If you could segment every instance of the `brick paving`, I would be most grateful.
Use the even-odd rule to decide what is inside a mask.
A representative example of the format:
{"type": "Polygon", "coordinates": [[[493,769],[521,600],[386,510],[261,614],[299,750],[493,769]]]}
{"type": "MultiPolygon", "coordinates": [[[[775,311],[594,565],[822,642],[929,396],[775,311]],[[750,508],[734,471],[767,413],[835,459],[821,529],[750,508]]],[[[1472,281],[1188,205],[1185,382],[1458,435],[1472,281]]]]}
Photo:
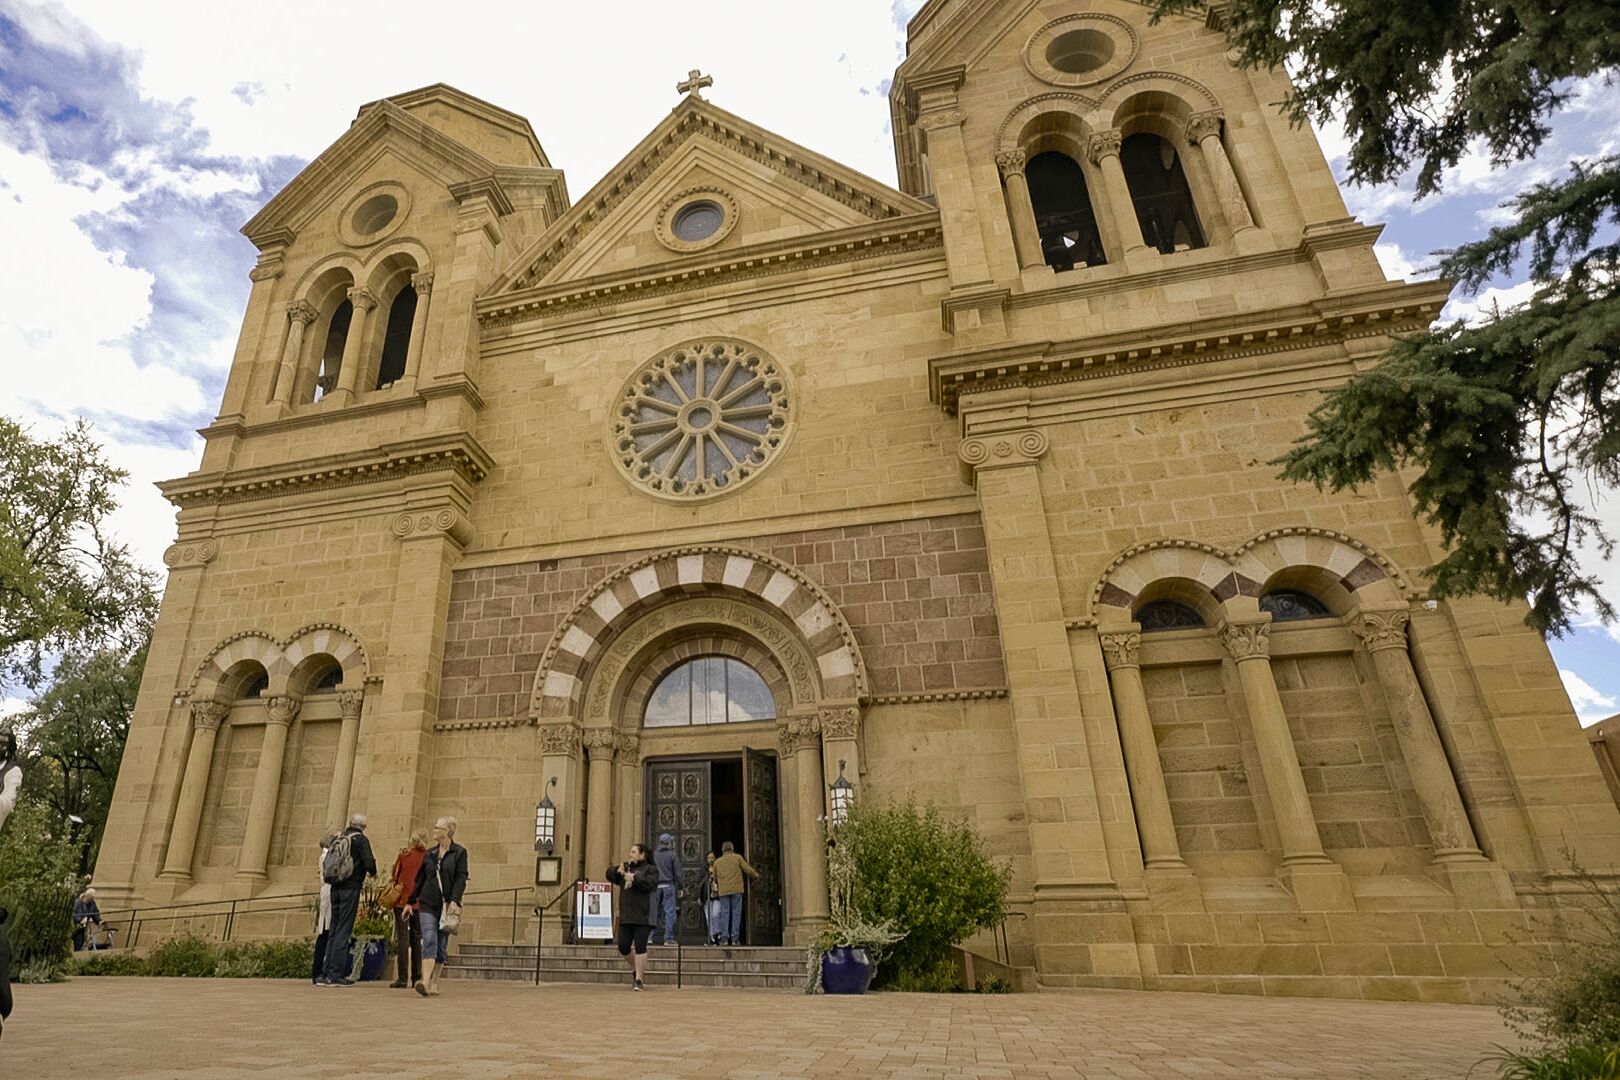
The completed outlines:
{"type": "Polygon", "coordinates": [[[881,994],[841,999],[769,991],[655,990],[633,995],[627,988],[450,983],[434,1003],[376,983],[345,990],[319,990],[297,982],[88,978],[54,986],[17,986],[17,1011],[0,1041],[0,1076],[13,1080],[62,1077],[131,1080],[231,1078],[253,1075],[300,1080],[307,1078],[511,1077],[734,1078],[802,1077],[969,1078],[1310,1078],[1460,1078],[1508,1035],[1494,1010],[1473,1006],[1075,990],[1003,997],[881,994]]]}

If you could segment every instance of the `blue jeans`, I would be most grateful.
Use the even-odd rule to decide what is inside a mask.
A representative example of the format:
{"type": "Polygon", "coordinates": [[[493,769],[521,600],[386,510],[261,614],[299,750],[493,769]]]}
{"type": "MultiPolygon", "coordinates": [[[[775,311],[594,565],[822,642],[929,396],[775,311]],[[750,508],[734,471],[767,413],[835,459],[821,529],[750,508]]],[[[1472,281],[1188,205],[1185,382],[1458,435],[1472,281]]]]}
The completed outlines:
{"type": "Polygon", "coordinates": [[[734,894],[722,895],[717,898],[719,905],[719,916],[716,920],[721,930],[721,935],[724,940],[734,944],[738,942],[740,937],[743,894],[734,894]]]}
{"type": "Polygon", "coordinates": [[[663,938],[664,945],[676,942],[677,930],[677,889],[675,885],[660,883],[657,888],[657,896],[660,910],[662,914],[663,938]]]}
{"type": "Polygon", "coordinates": [[[423,959],[432,959],[441,964],[446,963],[448,959],[448,935],[439,934],[439,914],[424,907],[419,910],[418,917],[421,933],[423,959]]]}

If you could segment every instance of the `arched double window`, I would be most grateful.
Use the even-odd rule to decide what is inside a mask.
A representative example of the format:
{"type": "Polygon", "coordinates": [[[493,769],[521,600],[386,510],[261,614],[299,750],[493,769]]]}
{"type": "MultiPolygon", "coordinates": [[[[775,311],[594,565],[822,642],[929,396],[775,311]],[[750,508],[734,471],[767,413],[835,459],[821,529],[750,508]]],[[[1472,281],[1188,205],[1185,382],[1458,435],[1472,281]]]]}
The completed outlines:
{"type": "Polygon", "coordinates": [[[1197,216],[1190,187],[1179,155],[1170,141],[1153,132],[1138,132],[1124,138],[1120,146],[1120,161],[1144,242],[1164,254],[1205,247],[1206,241],[1197,216]]]}
{"type": "Polygon", "coordinates": [[[1202,627],[1206,625],[1204,618],[1197,610],[1186,604],[1171,600],[1160,600],[1147,603],[1135,612],[1134,617],[1144,633],[1202,627]]]}
{"type": "Polygon", "coordinates": [[[320,365],[315,384],[313,400],[318,400],[336,388],[347,339],[353,320],[354,307],[350,300],[344,299],[334,309],[329,320],[321,354],[320,365]]]}
{"type": "Polygon", "coordinates": [[[1271,614],[1274,623],[1325,618],[1331,617],[1332,613],[1323,602],[1316,597],[1303,591],[1281,589],[1265,593],[1258,602],[1261,610],[1271,614]]]}
{"type": "Polygon", "coordinates": [[[1044,261],[1055,270],[1064,271],[1079,266],[1103,266],[1106,258],[1083,171],[1074,159],[1059,151],[1045,151],[1029,160],[1025,172],[1044,261]]]}
{"type": "Polygon", "coordinates": [[[390,304],[375,387],[381,389],[391,385],[405,375],[413,322],[418,302],[416,290],[408,279],[390,304]]]}
{"type": "Polygon", "coordinates": [[[651,728],[708,725],[776,719],[776,704],[772,693],[762,677],[752,668],[738,660],[721,656],[705,656],[686,661],[665,674],[650,693],[643,716],[643,726],[651,728]]]}

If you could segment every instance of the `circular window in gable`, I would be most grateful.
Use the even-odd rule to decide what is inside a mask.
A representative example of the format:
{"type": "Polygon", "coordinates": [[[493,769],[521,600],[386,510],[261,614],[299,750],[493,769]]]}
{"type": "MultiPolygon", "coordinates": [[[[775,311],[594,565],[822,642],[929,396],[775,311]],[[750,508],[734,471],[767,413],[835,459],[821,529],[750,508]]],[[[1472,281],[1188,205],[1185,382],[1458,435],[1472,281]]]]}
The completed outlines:
{"type": "Polygon", "coordinates": [[[350,246],[364,246],[376,243],[396,231],[408,213],[410,202],[408,193],[402,185],[387,180],[367,187],[351,198],[339,217],[338,230],[343,241],[350,246]]]}
{"type": "Polygon", "coordinates": [[[625,385],[609,417],[609,441],[617,468],[632,485],[654,496],[681,501],[697,501],[733,492],[752,480],[780,454],[789,436],[793,400],[785,367],[756,347],[734,339],[705,339],[670,348],[646,363],[625,385]]]}
{"type": "Polygon", "coordinates": [[[1136,32],[1122,19],[1095,12],[1087,12],[1057,19],[1045,25],[1031,37],[1024,50],[1024,64],[1031,74],[1045,82],[1061,86],[1085,86],[1110,79],[1127,69],[1137,53],[1136,32]]]}
{"type": "Polygon", "coordinates": [[[697,187],[678,192],[663,203],[655,227],[659,241],[672,250],[683,253],[702,250],[721,242],[735,226],[738,218],[737,204],[730,194],[717,188],[697,187]]]}

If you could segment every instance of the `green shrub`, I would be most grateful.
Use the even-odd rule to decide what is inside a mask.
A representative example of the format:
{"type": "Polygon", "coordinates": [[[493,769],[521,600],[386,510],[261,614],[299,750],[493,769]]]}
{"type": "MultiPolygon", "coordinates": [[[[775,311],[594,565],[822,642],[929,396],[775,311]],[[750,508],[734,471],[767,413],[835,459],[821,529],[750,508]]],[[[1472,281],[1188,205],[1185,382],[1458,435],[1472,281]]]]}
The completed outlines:
{"type": "Polygon", "coordinates": [[[313,961],[313,941],[309,939],[296,940],[279,940],[256,942],[251,947],[261,968],[260,978],[309,978],[313,961]]]}
{"type": "Polygon", "coordinates": [[[78,850],[68,842],[64,830],[53,827],[50,810],[38,801],[27,799],[21,801],[0,834],[0,904],[11,912],[6,927],[11,943],[14,971],[36,963],[60,966],[71,956],[72,904],[78,890],[78,850]]]}
{"type": "Polygon", "coordinates": [[[13,968],[13,982],[25,984],[41,984],[62,982],[66,978],[64,962],[59,960],[37,959],[19,968],[13,968]]]}
{"type": "Polygon", "coordinates": [[[149,973],[155,976],[204,978],[214,976],[220,952],[215,945],[194,935],[169,939],[156,947],[149,956],[149,973]]]}
{"type": "Polygon", "coordinates": [[[1620,1046],[1604,1046],[1592,1044],[1571,1044],[1543,1054],[1525,1054],[1505,1051],[1497,1057],[1487,1059],[1498,1063],[1498,1074],[1505,1080],[1620,1080],[1620,1046]]]}
{"type": "Polygon", "coordinates": [[[213,975],[220,978],[263,978],[264,965],[256,950],[249,947],[230,949],[216,957],[213,975]]]}
{"type": "Polygon", "coordinates": [[[1013,987],[1011,983],[996,976],[987,976],[976,979],[975,992],[982,994],[1009,994],[1013,992],[1013,987]]]}
{"type": "Polygon", "coordinates": [[[103,952],[79,953],[68,968],[68,974],[75,976],[137,976],[149,974],[149,964],[145,958],[127,951],[103,952]]]}
{"type": "Polygon", "coordinates": [[[835,858],[847,857],[853,866],[852,907],[866,921],[889,924],[904,935],[886,949],[876,978],[879,986],[908,979],[913,986],[940,981],[939,967],[950,962],[952,948],[979,930],[996,926],[1002,918],[1011,870],[992,862],[979,835],[966,822],[948,817],[934,805],[921,808],[911,801],[893,806],[857,805],[837,831],[835,858]]]}
{"type": "Polygon", "coordinates": [[[949,993],[960,990],[960,975],[953,961],[947,959],[922,972],[900,969],[887,983],[885,988],[896,992],[949,993]]]}

